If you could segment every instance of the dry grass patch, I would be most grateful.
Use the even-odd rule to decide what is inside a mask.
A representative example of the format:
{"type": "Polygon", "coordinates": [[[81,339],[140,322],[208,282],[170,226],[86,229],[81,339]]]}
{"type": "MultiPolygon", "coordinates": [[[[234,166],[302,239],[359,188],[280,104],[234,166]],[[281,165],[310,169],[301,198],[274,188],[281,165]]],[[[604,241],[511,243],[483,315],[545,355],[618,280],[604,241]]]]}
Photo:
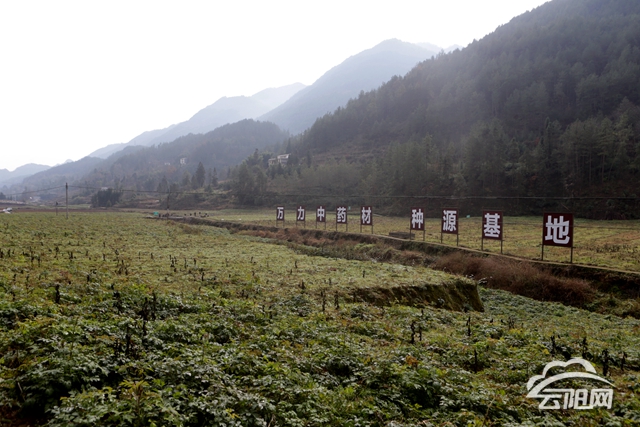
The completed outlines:
{"type": "Polygon", "coordinates": [[[555,276],[545,268],[534,265],[530,263],[492,257],[488,258],[468,255],[460,252],[456,252],[444,256],[435,261],[432,267],[443,271],[471,276],[492,288],[501,289],[542,301],[555,301],[574,306],[582,307],[596,299],[596,292],[585,280],[570,278],[560,278],[555,276]]]}

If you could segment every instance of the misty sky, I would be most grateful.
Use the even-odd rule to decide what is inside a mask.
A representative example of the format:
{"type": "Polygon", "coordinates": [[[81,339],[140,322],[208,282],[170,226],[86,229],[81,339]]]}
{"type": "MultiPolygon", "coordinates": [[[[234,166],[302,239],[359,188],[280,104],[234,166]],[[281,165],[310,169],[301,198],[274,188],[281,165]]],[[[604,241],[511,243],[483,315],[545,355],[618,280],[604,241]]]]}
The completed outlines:
{"type": "Polygon", "coordinates": [[[13,169],[27,163],[54,165],[69,159],[76,160],[107,144],[126,142],[144,131],[161,128],[187,119],[222,96],[251,95],[263,89],[298,82],[311,84],[326,71],[347,58],[390,38],[411,42],[428,42],[444,47],[456,44],[465,46],[474,39],[479,39],[515,16],[543,4],[546,0],[508,0],[390,1],[377,4],[369,1],[247,1],[243,2],[199,1],[26,1],[0,1],[0,169],[13,169]]]}

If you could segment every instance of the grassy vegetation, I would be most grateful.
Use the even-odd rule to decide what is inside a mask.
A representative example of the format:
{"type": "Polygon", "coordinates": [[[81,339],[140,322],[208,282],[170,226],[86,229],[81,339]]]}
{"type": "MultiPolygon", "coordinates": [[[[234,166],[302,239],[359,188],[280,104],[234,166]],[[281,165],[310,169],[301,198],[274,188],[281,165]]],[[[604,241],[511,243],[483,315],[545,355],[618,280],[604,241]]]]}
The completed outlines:
{"type": "MultiPolygon", "coordinates": [[[[278,228],[217,221],[212,223],[198,219],[187,219],[190,224],[213,224],[227,228],[241,234],[273,239],[287,244],[304,253],[350,259],[369,260],[413,266],[420,265],[472,278],[490,288],[506,290],[513,293],[543,301],[553,301],[604,314],[612,314],[623,317],[630,316],[640,319],[640,291],[637,274],[633,273],[624,273],[557,263],[553,264],[535,262],[507,257],[493,257],[479,251],[470,252],[443,245],[424,245],[420,242],[410,242],[406,240],[391,240],[372,235],[297,228],[278,228]]],[[[463,288],[466,300],[460,300],[448,295],[446,308],[459,309],[466,304],[476,307],[482,303],[473,304],[474,298],[470,299],[470,293],[463,288]]],[[[398,290],[384,291],[379,287],[368,292],[391,294],[398,290]]],[[[404,292],[403,299],[411,299],[420,295],[409,296],[409,292],[404,292]]],[[[455,294],[455,286],[446,286],[450,293],[455,294]]],[[[427,299],[431,301],[437,298],[432,292],[427,299]]],[[[369,295],[366,301],[373,302],[377,300],[369,295]]]]}
{"type": "MultiPolygon", "coordinates": [[[[469,281],[422,267],[308,255],[304,247],[229,232],[218,228],[144,219],[141,214],[73,214],[68,221],[49,212],[0,216],[0,424],[68,426],[108,425],[243,426],[292,426],[335,425],[345,426],[486,425],[637,425],[640,421],[640,320],[605,316],[554,303],[543,303],[497,290],[480,289],[485,311],[456,312],[439,308],[437,303],[418,307],[389,299],[385,305],[372,305],[353,297],[358,289],[469,281]],[[538,402],[526,398],[526,381],[548,362],[582,355],[593,362],[601,373],[603,363],[610,365],[609,378],[615,385],[614,408],[570,412],[538,411],[538,402]]],[[[249,213],[235,212],[237,219],[218,212],[214,217],[237,221],[249,221],[249,213]]]]}
{"type": "MultiPolygon", "coordinates": [[[[640,271],[640,221],[600,221],[575,218],[574,239],[575,243],[573,263],[600,266],[632,271],[640,271]]],[[[540,259],[543,217],[506,217],[504,221],[504,235],[503,250],[504,254],[530,259],[540,259]]],[[[271,226],[275,226],[275,210],[222,210],[212,213],[213,218],[237,222],[246,222],[271,226]]],[[[467,248],[480,250],[482,246],[481,239],[481,217],[461,217],[459,221],[460,230],[459,245],[467,248]]],[[[386,236],[391,232],[409,232],[409,219],[374,215],[374,224],[373,233],[386,236]]],[[[425,222],[426,226],[425,241],[435,243],[440,243],[440,218],[427,218],[425,222]]],[[[545,251],[545,260],[559,262],[570,262],[570,249],[546,246],[545,251]]],[[[360,232],[359,218],[358,214],[349,214],[349,232],[360,232]]],[[[500,253],[500,242],[485,240],[484,250],[491,253],[500,253]]],[[[298,223],[297,227],[315,228],[315,208],[307,212],[308,220],[306,224],[298,223]]],[[[296,227],[294,212],[291,208],[287,213],[286,227],[296,227]]],[[[335,213],[329,212],[327,219],[327,230],[335,230],[335,213]]],[[[456,235],[443,235],[443,244],[456,245],[456,235]]],[[[363,227],[362,233],[371,233],[371,227],[363,227]]],[[[414,237],[418,240],[422,240],[423,236],[421,232],[414,237]]],[[[340,225],[338,229],[345,232],[345,225],[340,225]]],[[[324,229],[324,225],[319,225],[319,229],[324,229]]]]}

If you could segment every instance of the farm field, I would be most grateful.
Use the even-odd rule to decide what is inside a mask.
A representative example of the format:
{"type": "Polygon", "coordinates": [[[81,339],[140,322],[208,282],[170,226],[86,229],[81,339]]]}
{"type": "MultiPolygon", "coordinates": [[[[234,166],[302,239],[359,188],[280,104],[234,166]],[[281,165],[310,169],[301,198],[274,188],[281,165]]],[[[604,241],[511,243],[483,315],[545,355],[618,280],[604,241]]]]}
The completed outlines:
{"type": "MultiPolygon", "coordinates": [[[[599,221],[575,218],[574,244],[573,263],[598,266],[631,271],[640,271],[640,221],[635,220],[623,221],[599,221]]],[[[543,217],[505,217],[503,250],[503,254],[530,259],[540,259],[543,217]]],[[[270,210],[223,210],[210,213],[214,219],[223,219],[235,222],[247,222],[268,226],[275,226],[275,209],[270,210]]],[[[467,218],[462,216],[459,220],[459,246],[477,250],[481,250],[481,216],[467,218]]],[[[388,236],[390,232],[409,232],[409,217],[405,218],[374,215],[373,220],[374,224],[373,233],[388,236]]],[[[425,241],[440,244],[440,218],[425,218],[425,241]]],[[[570,249],[545,246],[544,259],[548,261],[569,263],[570,259],[570,249]]],[[[293,210],[289,209],[286,214],[286,227],[297,227],[315,228],[315,210],[307,211],[307,223],[296,223],[293,210]]],[[[360,233],[359,216],[350,212],[348,232],[360,233]]],[[[500,253],[500,242],[485,240],[484,251],[492,253],[500,253]]],[[[335,213],[329,212],[327,216],[327,230],[335,230],[335,213]]],[[[456,246],[456,236],[444,234],[443,239],[444,244],[456,246]]],[[[363,227],[362,232],[366,234],[371,233],[371,227],[363,227]]],[[[414,234],[414,239],[423,240],[423,233],[414,234]]],[[[338,231],[346,231],[344,225],[340,225],[338,231]]],[[[319,229],[324,229],[324,225],[318,225],[319,229]]],[[[278,226],[282,227],[281,221],[278,226]]]]}
{"type": "MultiPolygon", "coordinates": [[[[500,291],[478,287],[485,311],[448,311],[437,302],[417,305],[395,299],[376,306],[353,297],[355,291],[368,288],[456,284],[475,285],[470,280],[421,267],[305,255],[299,246],[238,234],[219,228],[148,219],[139,213],[73,213],[69,219],[45,211],[0,216],[0,425],[100,426],[497,426],[536,425],[563,426],[638,425],[640,421],[640,320],[601,315],[554,303],[539,302],[500,291]],[[615,391],[612,409],[601,408],[585,411],[539,411],[539,401],[526,398],[526,382],[549,362],[582,356],[594,363],[600,375],[605,364],[615,391]]],[[[255,212],[223,211],[212,214],[214,219],[271,224],[275,222],[255,212]]],[[[400,227],[394,220],[376,223],[376,234],[400,227]]],[[[521,220],[522,230],[532,229],[530,218],[521,220]]]]}

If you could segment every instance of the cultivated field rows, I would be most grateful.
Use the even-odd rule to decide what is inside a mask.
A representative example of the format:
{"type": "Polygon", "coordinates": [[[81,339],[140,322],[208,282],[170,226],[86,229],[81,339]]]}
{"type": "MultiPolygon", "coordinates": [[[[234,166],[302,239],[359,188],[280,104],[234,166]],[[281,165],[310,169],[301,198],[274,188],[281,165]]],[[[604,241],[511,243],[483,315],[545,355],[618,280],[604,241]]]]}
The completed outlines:
{"type": "MultiPolygon", "coordinates": [[[[361,287],[435,284],[464,279],[424,268],[305,255],[291,245],[235,234],[219,228],[148,219],[141,214],[72,214],[69,219],[49,213],[30,213],[0,217],[0,403],[2,424],[12,425],[21,416],[53,426],[138,425],[294,426],[337,425],[345,426],[486,425],[633,425],[640,422],[640,320],[606,316],[552,303],[538,302],[501,291],[479,288],[485,312],[451,312],[430,304],[415,307],[392,301],[376,306],[351,299],[351,290],[361,287]],[[614,407],[582,411],[539,411],[537,400],[526,398],[526,382],[550,361],[582,356],[593,362],[601,375],[604,363],[615,388],[614,407]]],[[[243,222],[251,219],[242,211],[236,218],[217,211],[215,218],[243,222]]]]}

